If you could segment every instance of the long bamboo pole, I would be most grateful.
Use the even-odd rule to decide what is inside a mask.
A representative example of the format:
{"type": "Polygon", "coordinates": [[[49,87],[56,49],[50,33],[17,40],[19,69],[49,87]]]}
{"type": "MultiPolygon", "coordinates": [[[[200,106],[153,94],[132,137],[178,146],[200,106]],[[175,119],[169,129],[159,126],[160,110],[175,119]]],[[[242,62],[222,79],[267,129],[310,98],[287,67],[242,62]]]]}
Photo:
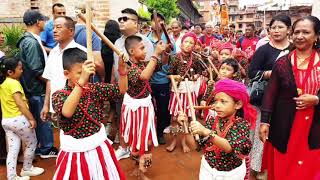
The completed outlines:
{"type": "MultiPolygon", "coordinates": [[[[183,109],[182,104],[179,97],[180,97],[178,90],[177,85],[173,76],[174,75],[169,75],[170,81],[171,79],[172,87],[173,87],[176,99],[177,103],[178,101],[178,106],[180,113],[185,113],[183,109]]],[[[185,132],[186,133],[188,133],[188,128],[186,122],[183,123],[183,124],[185,132]]]]}
{"type": "MultiPolygon", "coordinates": [[[[189,106],[191,113],[192,121],[196,121],[196,117],[195,110],[193,104],[191,92],[188,84],[189,80],[188,82],[188,78],[185,78],[185,80],[187,92],[189,104],[189,106]]],[[[196,140],[199,140],[199,136],[200,135],[196,134],[194,135],[196,140]]]]}

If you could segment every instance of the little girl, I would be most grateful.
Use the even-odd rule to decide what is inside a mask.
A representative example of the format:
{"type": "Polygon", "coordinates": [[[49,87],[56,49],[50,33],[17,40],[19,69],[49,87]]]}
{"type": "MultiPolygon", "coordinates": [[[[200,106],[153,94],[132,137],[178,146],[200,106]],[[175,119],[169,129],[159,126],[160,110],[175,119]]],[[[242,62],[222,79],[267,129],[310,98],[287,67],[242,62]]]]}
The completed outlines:
{"type": "Polygon", "coordinates": [[[44,171],[44,169],[32,166],[32,163],[37,143],[35,131],[36,126],[36,122],[33,116],[29,110],[26,98],[22,87],[19,81],[19,79],[23,71],[22,68],[22,63],[18,59],[14,58],[8,58],[4,57],[0,59],[0,97],[2,114],[2,125],[6,135],[6,139],[8,146],[8,152],[6,161],[7,169],[7,176],[8,180],[27,180],[31,178],[28,176],[36,176],[42,174],[44,171]],[[24,148],[24,161],[20,176],[17,176],[16,170],[17,158],[20,150],[21,140],[25,146],[24,148]]]}
{"type": "MultiPolygon", "coordinates": [[[[217,82],[215,86],[215,90],[213,92],[214,96],[214,100],[210,103],[217,114],[216,118],[212,118],[206,121],[206,125],[204,126],[197,121],[192,121],[190,124],[190,129],[193,134],[198,134],[202,137],[199,142],[199,145],[203,148],[204,154],[201,163],[199,178],[201,180],[207,179],[206,180],[219,178],[224,179],[243,180],[246,174],[246,169],[244,157],[249,154],[252,146],[251,142],[249,138],[250,128],[254,128],[254,124],[256,117],[256,111],[249,103],[249,96],[243,83],[228,79],[224,79],[217,82]]],[[[180,115],[178,119],[179,122],[184,121],[187,119],[184,115],[180,115]]]]}

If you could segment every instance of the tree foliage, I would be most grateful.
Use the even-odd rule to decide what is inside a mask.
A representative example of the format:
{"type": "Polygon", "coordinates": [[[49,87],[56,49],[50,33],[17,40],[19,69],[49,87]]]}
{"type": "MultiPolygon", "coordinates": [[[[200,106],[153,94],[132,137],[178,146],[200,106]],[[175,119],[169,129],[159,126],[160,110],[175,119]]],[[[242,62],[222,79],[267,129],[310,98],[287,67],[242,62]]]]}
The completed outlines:
{"type": "Polygon", "coordinates": [[[17,46],[17,44],[19,40],[23,35],[24,31],[25,33],[24,26],[20,25],[7,25],[2,27],[1,27],[0,31],[3,32],[4,38],[4,42],[2,46],[0,48],[5,52],[6,56],[15,56],[18,54],[19,50],[19,49],[17,46]]]}
{"type": "Polygon", "coordinates": [[[160,13],[165,16],[166,20],[168,21],[172,18],[176,17],[179,15],[180,11],[177,6],[177,0],[145,0],[145,2],[148,7],[149,8],[157,10],[160,13]]]}
{"type": "Polygon", "coordinates": [[[142,7],[138,8],[137,12],[139,16],[140,17],[144,18],[148,20],[150,20],[151,16],[151,13],[147,11],[142,7]]]}

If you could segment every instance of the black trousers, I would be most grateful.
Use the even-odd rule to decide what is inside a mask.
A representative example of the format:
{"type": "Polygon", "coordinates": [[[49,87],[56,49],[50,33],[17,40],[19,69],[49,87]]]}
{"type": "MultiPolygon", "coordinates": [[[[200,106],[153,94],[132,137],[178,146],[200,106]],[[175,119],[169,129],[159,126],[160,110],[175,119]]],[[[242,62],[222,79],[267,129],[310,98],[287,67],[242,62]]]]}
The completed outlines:
{"type": "Polygon", "coordinates": [[[151,84],[152,91],[152,95],[156,102],[154,104],[156,112],[157,128],[157,135],[158,137],[162,137],[163,135],[163,131],[166,127],[170,125],[170,123],[171,117],[168,109],[170,98],[170,83],[166,83],[168,84],[151,84]]]}

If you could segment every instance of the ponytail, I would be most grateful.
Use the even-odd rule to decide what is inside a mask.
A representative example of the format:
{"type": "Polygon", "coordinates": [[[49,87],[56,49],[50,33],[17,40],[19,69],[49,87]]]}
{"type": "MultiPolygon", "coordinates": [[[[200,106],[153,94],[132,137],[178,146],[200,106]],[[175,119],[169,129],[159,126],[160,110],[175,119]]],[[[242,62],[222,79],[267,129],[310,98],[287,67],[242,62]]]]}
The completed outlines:
{"type": "Polygon", "coordinates": [[[7,57],[3,56],[5,57],[0,58],[0,84],[2,84],[6,78],[7,74],[8,76],[8,71],[11,70],[11,71],[15,71],[15,70],[18,65],[20,61],[18,58],[14,57],[7,57]]]}

